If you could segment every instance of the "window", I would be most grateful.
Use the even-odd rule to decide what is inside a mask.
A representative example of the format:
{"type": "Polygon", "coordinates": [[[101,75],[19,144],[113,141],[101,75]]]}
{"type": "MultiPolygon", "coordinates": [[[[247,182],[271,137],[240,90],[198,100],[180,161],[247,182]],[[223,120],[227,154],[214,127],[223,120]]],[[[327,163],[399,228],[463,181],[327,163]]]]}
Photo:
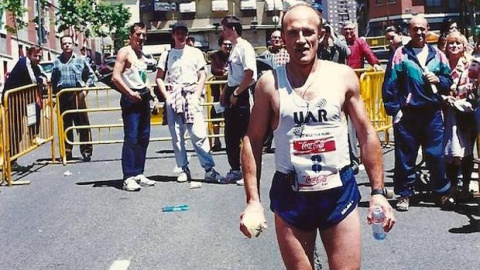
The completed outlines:
{"type": "Polygon", "coordinates": [[[282,10],[283,8],[283,4],[281,0],[265,0],[265,4],[266,8],[267,11],[282,10]]]}
{"type": "Polygon", "coordinates": [[[397,3],[396,2],[396,0],[387,0],[389,4],[397,3]]]}
{"type": "Polygon", "coordinates": [[[213,0],[212,3],[212,11],[228,11],[228,1],[226,0],[213,0]]]}
{"type": "Polygon", "coordinates": [[[431,7],[439,7],[441,6],[441,2],[443,1],[440,0],[426,0],[425,3],[426,6],[431,7]]]}
{"type": "Polygon", "coordinates": [[[6,34],[2,34],[4,33],[0,34],[0,53],[3,54],[7,54],[7,47],[6,34]]]}
{"type": "Polygon", "coordinates": [[[382,5],[383,4],[383,0],[375,0],[375,4],[378,5],[382,5]]]}
{"type": "Polygon", "coordinates": [[[457,0],[449,0],[448,3],[448,8],[457,8],[461,7],[459,5],[459,1],[457,0]]]}
{"type": "Polygon", "coordinates": [[[195,13],[196,11],[196,3],[197,2],[193,1],[189,3],[180,3],[179,5],[179,9],[180,13],[195,13]]]}
{"type": "Polygon", "coordinates": [[[255,10],[256,8],[256,0],[241,0],[240,5],[240,9],[243,10],[255,10]]]}

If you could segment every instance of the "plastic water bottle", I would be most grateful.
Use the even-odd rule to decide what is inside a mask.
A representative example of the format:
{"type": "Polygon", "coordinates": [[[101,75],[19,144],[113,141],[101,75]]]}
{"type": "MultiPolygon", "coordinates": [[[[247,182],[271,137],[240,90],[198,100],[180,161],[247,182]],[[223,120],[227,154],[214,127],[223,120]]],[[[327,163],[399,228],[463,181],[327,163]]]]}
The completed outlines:
{"type": "MultiPolygon", "coordinates": [[[[434,93],[432,94],[436,94],[438,91],[438,90],[435,84],[431,83],[433,84],[430,84],[432,92],[434,93]]],[[[427,73],[429,73],[429,71],[428,67],[425,67],[424,70],[424,75],[427,73]]]]}
{"type": "Polygon", "coordinates": [[[372,225],[373,237],[377,240],[384,240],[386,236],[386,232],[384,231],[383,224],[385,219],[385,215],[381,207],[377,205],[375,205],[372,214],[372,225]]]}
{"type": "Polygon", "coordinates": [[[186,204],[182,204],[180,205],[168,205],[162,208],[162,212],[173,212],[184,211],[189,210],[189,206],[186,204]]]}

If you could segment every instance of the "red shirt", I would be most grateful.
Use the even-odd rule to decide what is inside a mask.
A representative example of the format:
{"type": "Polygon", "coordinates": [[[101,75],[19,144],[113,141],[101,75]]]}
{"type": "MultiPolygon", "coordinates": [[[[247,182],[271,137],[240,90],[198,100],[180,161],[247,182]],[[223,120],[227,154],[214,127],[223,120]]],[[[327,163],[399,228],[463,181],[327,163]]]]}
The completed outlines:
{"type": "Polygon", "coordinates": [[[347,41],[347,44],[351,52],[347,59],[347,65],[355,69],[364,68],[364,60],[366,59],[370,65],[381,64],[377,58],[371,50],[368,45],[366,41],[360,38],[355,38],[352,43],[347,41]]]}

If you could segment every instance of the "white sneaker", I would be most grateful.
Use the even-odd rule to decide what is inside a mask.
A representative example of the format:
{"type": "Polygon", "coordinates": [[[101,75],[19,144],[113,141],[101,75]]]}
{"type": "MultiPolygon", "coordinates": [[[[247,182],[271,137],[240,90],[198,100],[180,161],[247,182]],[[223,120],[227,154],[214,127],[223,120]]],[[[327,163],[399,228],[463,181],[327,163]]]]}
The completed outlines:
{"type": "Polygon", "coordinates": [[[141,185],[146,186],[154,186],[156,182],[146,177],[142,174],[135,176],[135,180],[141,185]]]}
{"type": "Polygon", "coordinates": [[[185,171],[182,171],[177,178],[177,182],[185,182],[191,179],[190,173],[185,171]]]}
{"type": "Polygon", "coordinates": [[[123,189],[127,191],[139,191],[141,189],[140,185],[136,182],[135,177],[130,177],[126,179],[123,184],[123,189]]]}
{"type": "Polygon", "coordinates": [[[243,179],[236,181],[236,184],[240,186],[244,186],[244,179],[243,179]]]}

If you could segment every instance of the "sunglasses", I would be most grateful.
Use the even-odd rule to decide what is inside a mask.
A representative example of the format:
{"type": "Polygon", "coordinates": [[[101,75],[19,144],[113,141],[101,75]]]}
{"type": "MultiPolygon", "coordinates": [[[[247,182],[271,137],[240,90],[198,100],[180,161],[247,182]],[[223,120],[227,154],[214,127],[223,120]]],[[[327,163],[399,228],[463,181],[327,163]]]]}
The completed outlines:
{"type": "Polygon", "coordinates": [[[233,45],[229,43],[222,43],[222,45],[224,45],[228,47],[231,47],[233,45]]]}

